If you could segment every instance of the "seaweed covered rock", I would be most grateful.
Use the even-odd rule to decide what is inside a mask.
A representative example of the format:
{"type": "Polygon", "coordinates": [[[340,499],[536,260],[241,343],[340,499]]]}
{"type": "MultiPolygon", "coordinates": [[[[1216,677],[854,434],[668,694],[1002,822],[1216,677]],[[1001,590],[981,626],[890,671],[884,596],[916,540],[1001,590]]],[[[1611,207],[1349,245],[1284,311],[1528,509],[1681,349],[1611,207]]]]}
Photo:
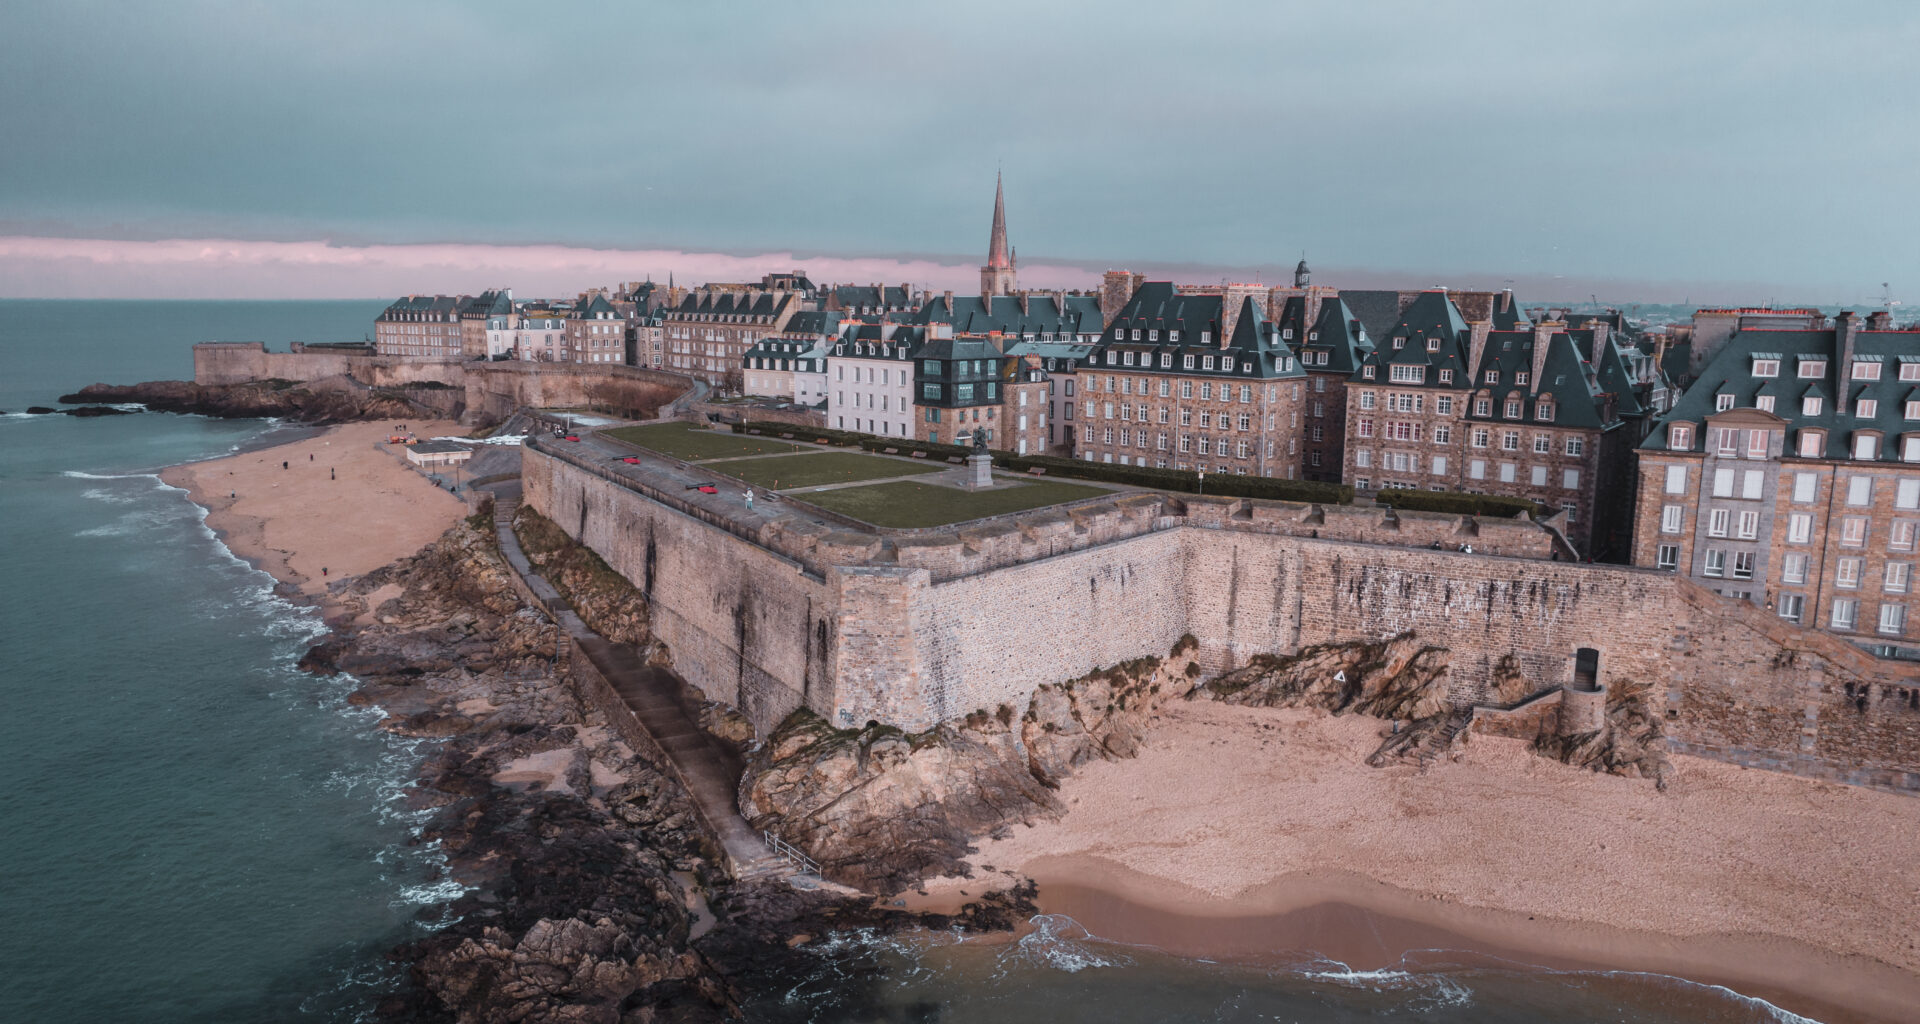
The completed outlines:
{"type": "Polygon", "coordinates": [[[1648,699],[1649,685],[1616,680],[1607,692],[1604,726],[1597,730],[1574,733],[1544,733],[1536,738],[1532,747],[1538,754],[1579,767],[1621,776],[1651,778],[1664,790],[1671,769],[1661,719],[1648,699]]]}
{"type": "Polygon", "coordinates": [[[512,524],[523,550],[536,571],[554,586],[587,626],[611,642],[626,644],[645,652],[652,640],[648,608],[641,592],[624,576],[607,565],[594,551],[576,542],[549,519],[527,505],[521,505],[512,524]]]}
{"type": "Polygon", "coordinates": [[[1288,656],[1255,656],[1246,667],[1217,676],[1197,689],[1193,697],[1261,707],[1310,707],[1335,713],[1354,712],[1387,719],[1417,720],[1443,714],[1448,708],[1448,672],[1451,654],[1447,648],[1425,643],[1409,632],[1384,641],[1356,641],[1315,645],[1288,656]]]}

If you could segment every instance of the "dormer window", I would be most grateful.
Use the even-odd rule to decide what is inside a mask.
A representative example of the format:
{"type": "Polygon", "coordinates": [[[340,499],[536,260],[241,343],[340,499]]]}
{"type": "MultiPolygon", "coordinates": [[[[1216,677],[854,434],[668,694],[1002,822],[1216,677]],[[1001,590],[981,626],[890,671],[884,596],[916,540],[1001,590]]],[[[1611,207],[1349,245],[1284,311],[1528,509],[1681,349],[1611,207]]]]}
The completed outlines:
{"type": "Polygon", "coordinates": [[[1403,337],[1397,337],[1393,339],[1392,348],[1395,352],[1403,349],[1406,339],[1403,337]]]}
{"type": "Polygon", "coordinates": [[[1124,340],[1125,333],[1123,329],[1115,328],[1113,336],[1113,340],[1118,341],[1124,340]]]}
{"type": "Polygon", "coordinates": [[[1822,397],[1809,395],[1803,398],[1802,409],[1802,415],[1811,417],[1821,415],[1823,407],[1822,397]]]}
{"type": "Polygon", "coordinates": [[[1877,361],[1860,360],[1853,363],[1851,369],[1851,379],[1856,380],[1875,381],[1881,378],[1881,364],[1877,361]]]}
{"type": "Polygon", "coordinates": [[[1453,370],[1444,368],[1439,371],[1439,381],[1442,383],[1451,383],[1453,379],[1453,370]]]}
{"type": "Polygon", "coordinates": [[[1797,376],[1802,379],[1812,379],[1824,377],[1826,372],[1826,364],[1825,360],[1803,359],[1797,363],[1797,376]]]}
{"type": "Polygon", "coordinates": [[[1499,382],[1499,372],[1495,370],[1486,371],[1484,378],[1484,383],[1491,385],[1497,385],[1499,382]]]}
{"type": "Polygon", "coordinates": [[[1317,331],[1313,331],[1309,333],[1308,340],[1311,341],[1318,341],[1318,335],[1317,331]]]}
{"type": "Polygon", "coordinates": [[[1920,362],[1909,361],[1901,364],[1898,376],[1899,380],[1907,382],[1920,382],[1920,362]]]}
{"type": "Polygon", "coordinates": [[[1171,344],[1178,344],[1180,341],[1180,332],[1177,330],[1170,330],[1168,333],[1168,339],[1171,344]]]}
{"type": "Polygon", "coordinates": [[[1484,417],[1491,415],[1491,401],[1487,398],[1483,397],[1475,400],[1474,405],[1474,415],[1484,417]]]}
{"type": "Polygon", "coordinates": [[[1521,402],[1517,399],[1508,399],[1505,403],[1504,409],[1506,418],[1513,419],[1518,419],[1521,415],[1521,402]]]}
{"type": "Polygon", "coordinates": [[[1204,345],[1211,343],[1211,336],[1210,331],[1203,331],[1200,334],[1200,343],[1204,345]]]}
{"type": "Polygon", "coordinates": [[[1751,375],[1757,378],[1777,378],[1779,370],[1779,361],[1775,359],[1754,359],[1751,375]]]}
{"type": "Polygon", "coordinates": [[[1825,447],[1825,432],[1818,430],[1801,430],[1798,436],[1800,457],[1809,458],[1823,458],[1825,447]]]}
{"type": "Polygon", "coordinates": [[[1202,368],[1205,370],[1214,370],[1214,357],[1209,355],[1202,358],[1202,368]]]}
{"type": "Polygon", "coordinates": [[[1544,400],[1537,404],[1536,409],[1536,419],[1541,422],[1552,422],[1554,418],[1554,410],[1552,402],[1544,400]]]}
{"type": "Polygon", "coordinates": [[[1761,395],[1756,397],[1756,406],[1759,410],[1771,413],[1775,411],[1775,396],[1769,395],[1761,395]]]}
{"type": "Polygon", "coordinates": [[[1856,460],[1872,460],[1878,457],[1880,437],[1877,433],[1867,432],[1856,432],[1854,436],[1853,453],[1852,457],[1856,460]]]}
{"type": "Polygon", "coordinates": [[[1131,352],[1125,352],[1122,357],[1122,364],[1130,367],[1134,365],[1135,359],[1135,354],[1131,352]]]}
{"type": "Polygon", "coordinates": [[[1148,340],[1156,343],[1159,339],[1159,330],[1148,330],[1148,340]]]}
{"type": "Polygon", "coordinates": [[[1171,368],[1172,362],[1172,354],[1163,352],[1159,357],[1159,364],[1160,368],[1171,368]]]}
{"type": "Polygon", "coordinates": [[[1367,365],[1362,368],[1362,378],[1368,380],[1373,380],[1376,376],[1376,372],[1375,367],[1371,365],[1367,365]]]}
{"type": "Polygon", "coordinates": [[[1193,354],[1188,354],[1183,356],[1183,369],[1191,370],[1195,368],[1196,362],[1196,358],[1193,354]]]}
{"type": "Polygon", "coordinates": [[[1526,371],[1519,371],[1515,373],[1515,384],[1518,386],[1527,386],[1530,382],[1530,372],[1526,371]]]}
{"type": "Polygon", "coordinates": [[[1436,337],[1427,339],[1426,348],[1429,353],[1437,353],[1440,349],[1440,339],[1436,337]]]}
{"type": "Polygon", "coordinates": [[[1293,331],[1292,327],[1282,328],[1282,338],[1285,340],[1291,340],[1293,337],[1293,331]]]}
{"type": "Polygon", "coordinates": [[[1730,410],[1734,407],[1735,397],[1732,393],[1716,393],[1715,400],[1715,408],[1717,412],[1730,410]]]}
{"type": "Polygon", "coordinates": [[[1669,449],[1679,451],[1691,450],[1692,442],[1692,425],[1676,423],[1669,426],[1669,449]]]}
{"type": "Polygon", "coordinates": [[[1390,367],[1390,380],[1397,383],[1424,383],[1426,367],[1417,365],[1407,365],[1395,364],[1390,367]]]}
{"type": "Polygon", "coordinates": [[[1855,418],[1872,419],[1877,415],[1877,400],[1863,398],[1856,401],[1855,418]]]}

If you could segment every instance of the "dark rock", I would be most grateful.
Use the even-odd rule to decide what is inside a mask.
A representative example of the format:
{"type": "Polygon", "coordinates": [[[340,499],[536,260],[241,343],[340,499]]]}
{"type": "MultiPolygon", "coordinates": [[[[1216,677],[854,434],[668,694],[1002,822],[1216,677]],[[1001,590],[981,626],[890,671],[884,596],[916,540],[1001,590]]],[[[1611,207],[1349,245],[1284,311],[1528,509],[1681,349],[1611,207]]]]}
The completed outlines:
{"type": "Polygon", "coordinates": [[[135,411],[109,406],[83,406],[81,407],[62,410],[66,415],[81,418],[91,418],[109,416],[133,415],[135,411]]]}
{"type": "Polygon", "coordinates": [[[57,414],[60,410],[53,408],[41,406],[31,406],[26,409],[27,414],[40,415],[57,414]]]}
{"type": "MultiPolygon", "coordinates": [[[[278,417],[297,422],[321,424],[368,420],[422,418],[433,416],[457,417],[465,408],[459,401],[428,408],[409,395],[396,391],[370,388],[348,377],[308,382],[265,381],[228,385],[203,385],[187,381],[154,381],[131,385],[93,384],[60,399],[64,404],[89,405],[140,403],[152,411],[199,414],[217,418],[278,417]]],[[[77,415],[109,415],[109,412],[73,413],[77,415]]]]}

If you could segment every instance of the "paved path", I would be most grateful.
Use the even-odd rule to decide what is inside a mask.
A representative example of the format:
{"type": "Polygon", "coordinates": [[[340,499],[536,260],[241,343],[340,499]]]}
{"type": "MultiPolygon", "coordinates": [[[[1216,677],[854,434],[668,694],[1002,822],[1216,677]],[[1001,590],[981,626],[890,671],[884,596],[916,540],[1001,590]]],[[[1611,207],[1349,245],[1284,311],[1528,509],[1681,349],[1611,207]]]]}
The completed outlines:
{"type": "Polygon", "coordinates": [[[794,876],[787,863],[769,852],[761,835],[750,827],[738,811],[735,792],[743,767],[739,757],[699,727],[680,700],[680,682],[670,675],[644,663],[632,646],[610,642],[588,628],[550,583],[533,569],[509,524],[520,503],[518,484],[495,489],[495,528],[502,554],[564,631],[574,638],[597,670],[609,681],[661,749],[722,844],[738,879],[794,876]]]}

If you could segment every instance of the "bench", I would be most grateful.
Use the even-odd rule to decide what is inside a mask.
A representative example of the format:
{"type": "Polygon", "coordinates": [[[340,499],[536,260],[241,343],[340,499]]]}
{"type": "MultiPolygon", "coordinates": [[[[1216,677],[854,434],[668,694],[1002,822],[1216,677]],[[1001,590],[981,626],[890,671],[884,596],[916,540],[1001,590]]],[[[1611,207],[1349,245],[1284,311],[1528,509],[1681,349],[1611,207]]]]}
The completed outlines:
{"type": "Polygon", "coordinates": [[[882,449],[883,454],[892,455],[899,455],[899,449],[890,447],[882,449]]]}
{"type": "Polygon", "coordinates": [[[1043,467],[1031,467],[1028,471],[1029,475],[1040,476],[1044,476],[1047,470],[1043,467]]]}
{"type": "Polygon", "coordinates": [[[795,435],[792,433],[783,433],[778,436],[784,439],[794,439],[795,435]]]}
{"type": "Polygon", "coordinates": [[[948,456],[945,461],[957,465],[964,464],[964,459],[957,456],[948,456]]]}
{"type": "Polygon", "coordinates": [[[911,458],[923,459],[927,458],[927,452],[915,450],[909,453],[911,458]]]}

